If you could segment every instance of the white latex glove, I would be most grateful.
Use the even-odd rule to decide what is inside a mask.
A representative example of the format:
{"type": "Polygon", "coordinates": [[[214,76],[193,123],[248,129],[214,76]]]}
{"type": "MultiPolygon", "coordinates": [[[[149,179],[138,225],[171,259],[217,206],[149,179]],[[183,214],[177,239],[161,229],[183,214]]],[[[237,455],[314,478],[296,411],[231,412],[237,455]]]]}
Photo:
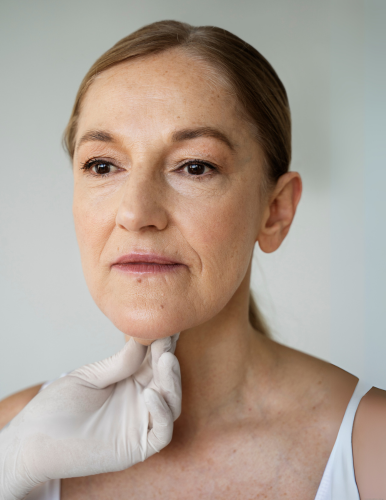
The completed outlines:
{"type": "Polygon", "coordinates": [[[168,445],[172,439],[173,422],[181,413],[181,384],[179,362],[173,354],[179,333],[171,337],[157,340],[148,347],[140,345],[132,337],[117,354],[102,361],[84,366],[55,381],[37,395],[11,422],[0,434],[0,500],[21,500],[36,486],[50,479],[83,476],[122,470],[144,460],[168,445]]]}

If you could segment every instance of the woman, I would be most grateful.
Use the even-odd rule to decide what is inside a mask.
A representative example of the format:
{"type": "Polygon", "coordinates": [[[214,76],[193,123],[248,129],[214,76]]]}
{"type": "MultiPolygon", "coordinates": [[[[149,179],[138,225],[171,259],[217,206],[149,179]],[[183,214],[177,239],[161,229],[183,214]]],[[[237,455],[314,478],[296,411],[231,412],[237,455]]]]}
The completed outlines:
{"type": "MultiPolygon", "coordinates": [[[[74,218],[86,281],[97,305],[130,340],[116,358],[84,367],[54,382],[36,396],[39,386],[3,401],[0,413],[3,423],[12,420],[3,439],[18,475],[27,484],[27,477],[61,478],[35,490],[28,498],[46,498],[67,500],[93,498],[222,498],[279,498],[348,500],[386,497],[383,468],[386,464],[385,392],[326,362],[284,346],[270,339],[249,291],[252,254],[256,241],[264,252],[275,252],[288,233],[302,192],[300,174],[290,171],[290,114],[285,89],[271,66],[255,49],[225,30],[166,21],[149,25],[117,43],[96,62],[82,82],[65,135],[65,144],[74,164],[74,218]],[[111,423],[107,441],[116,440],[114,450],[96,448],[93,438],[107,432],[107,421],[111,423]],[[33,445],[20,459],[14,443],[31,432],[33,445]],[[92,430],[76,417],[84,412],[93,420],[92,430]],[[122,437],[118,432],[129,421],[132,430],[122,437]],[[180,364],[183,397],[180,409],[179,368],[180,364]],[[54,440],[45,448],[40,445],[49,435],[54,440]],[[128,443],[129,450],[122,459],[119,450],[128,443]],[[110,397],[121,404],[105,406],[110,397]]],[[[8,484],[17,483],[8,468],[8,484]]]]}

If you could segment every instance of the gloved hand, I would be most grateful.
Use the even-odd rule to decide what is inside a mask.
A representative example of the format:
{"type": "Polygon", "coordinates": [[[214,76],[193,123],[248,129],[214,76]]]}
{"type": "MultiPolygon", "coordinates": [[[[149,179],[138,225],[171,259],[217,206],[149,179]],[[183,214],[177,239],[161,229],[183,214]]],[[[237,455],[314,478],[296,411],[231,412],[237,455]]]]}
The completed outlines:
{"type": "Polygon", "coordinates": [[[181,384],[179,363],[173,353],[179,334],[157,340],[148,347],[143,346],[131,338],[117,354],[102,361],[84,366],[53,382],[36,396],[11,422],[0,434],[0,500],[21,500],[36,486],[50,479],[83,476],[122,470],[144,460],[168,445],[172,438],[173,422],[181,413],[181,384]]]}

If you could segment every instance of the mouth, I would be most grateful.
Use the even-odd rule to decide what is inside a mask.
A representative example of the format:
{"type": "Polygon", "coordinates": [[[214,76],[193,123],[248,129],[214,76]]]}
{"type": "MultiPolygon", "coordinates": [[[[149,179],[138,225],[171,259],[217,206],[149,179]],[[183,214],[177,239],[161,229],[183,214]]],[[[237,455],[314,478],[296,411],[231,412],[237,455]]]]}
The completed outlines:
{"type": "Polygon", "coordinates": [[[180,262],[159,254],[147,253],[132,253],[130,254],[121,256],[113,263],[111,267],[121,272],[136,274],[148,274],[167,273],[174,272],[186,266],[180,262]]]}

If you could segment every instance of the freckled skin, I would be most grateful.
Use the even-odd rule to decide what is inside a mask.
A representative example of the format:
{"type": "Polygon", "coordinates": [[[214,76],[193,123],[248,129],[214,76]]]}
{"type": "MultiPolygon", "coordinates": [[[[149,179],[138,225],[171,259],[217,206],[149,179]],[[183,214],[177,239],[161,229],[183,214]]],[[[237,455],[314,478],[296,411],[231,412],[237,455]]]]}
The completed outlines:
{"type": "Polygon", "coordinates": [[[88,142],[75,151],[74,176],[75,183],[73,212],[84,272],[91,294],[99,307],[124,334],[145,338],[159,338],[199,325],[216,315],[231,299],[247,273],[263,212],[259,188],[262,170],[263,154],[258,144],[254,141],[247,125],[240,121],[237,101],[225,90],[221,92],[206,81],[206,70],[204,64],[177,53],[122,64],[101,74],[87,92],[80,115],[77,139],[88,130],[100,129],[109,131],[116,139],[116,143],[88,142]],[[140,248],[173,255],[186,266],[178,272],[135,279],[110,269],[114,258],[140,248]],[[217,139],[207,137],[173,143],[170,138],[173,130],[196,126],[211,126],[221,129],[237,147],[235,153],[217,139]],[[176,166],[190,158],[213,162],[220,171],[201,180],[175,171],[176,166]],[[92,157],[106,157],[122,170],[103,178],[97,178],[79,168],[92,157]]]}

